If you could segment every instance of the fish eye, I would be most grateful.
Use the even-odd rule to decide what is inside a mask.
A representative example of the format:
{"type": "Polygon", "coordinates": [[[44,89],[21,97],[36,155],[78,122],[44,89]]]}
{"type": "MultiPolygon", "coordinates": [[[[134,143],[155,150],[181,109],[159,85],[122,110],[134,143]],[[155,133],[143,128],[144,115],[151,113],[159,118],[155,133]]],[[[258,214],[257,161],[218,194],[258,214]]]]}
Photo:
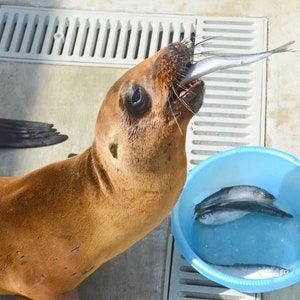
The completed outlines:
{"type": "Polygon", "coordinates": [[[150,98],[148,94],[145,89],[141,86],[131,86],[126,94],[125,105],[131,117],[135,118],[139,118],[141,117],[149,110],[150,106],[150,98]]]}
{"type": "Polygon", "coordinates": [[[198,217],[200,222],[204,224],[209,224],[213,223],[214,219],[213,220],[213,215],[210,213],[205,213],[203,214],[198,217]]]}

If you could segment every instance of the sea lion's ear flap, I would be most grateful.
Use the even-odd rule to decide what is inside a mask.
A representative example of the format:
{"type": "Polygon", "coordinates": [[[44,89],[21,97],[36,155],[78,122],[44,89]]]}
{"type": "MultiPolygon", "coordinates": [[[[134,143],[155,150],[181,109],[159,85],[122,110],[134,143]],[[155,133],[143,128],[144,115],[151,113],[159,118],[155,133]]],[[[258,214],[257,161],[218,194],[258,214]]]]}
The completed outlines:
{"type": "Polygon", "coordinates": [[[125,96],[125,106],[129,114],[132,119],[137,119],[143,116],[143,115],[149,111],[151,104],[150,97],[146,90],[141,86],[139,85],[132,85],[134,86],[130,86],[125,96]]]}
{"type": "Polygon", "coordinates": [[[109,145],[109,149],[111,153],[114,158],[118,158],[118,144],[116,143],[112,143],[109,145]]]}

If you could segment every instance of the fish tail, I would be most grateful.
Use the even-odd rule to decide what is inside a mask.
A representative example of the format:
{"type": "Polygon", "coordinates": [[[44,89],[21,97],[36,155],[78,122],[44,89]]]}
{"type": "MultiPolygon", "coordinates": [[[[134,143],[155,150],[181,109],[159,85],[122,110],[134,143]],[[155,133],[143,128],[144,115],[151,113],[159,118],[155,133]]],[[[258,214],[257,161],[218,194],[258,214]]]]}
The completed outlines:
{"type": "Polygon", "coordinates": [[[278,53],[289,51],[294,51],[290,49],[289,50],[289,46],[295,43],[295,41],[291,41],[287,43],[276,48],[272,50],[271,51],[272,54],[277,53],[278,53]]]}

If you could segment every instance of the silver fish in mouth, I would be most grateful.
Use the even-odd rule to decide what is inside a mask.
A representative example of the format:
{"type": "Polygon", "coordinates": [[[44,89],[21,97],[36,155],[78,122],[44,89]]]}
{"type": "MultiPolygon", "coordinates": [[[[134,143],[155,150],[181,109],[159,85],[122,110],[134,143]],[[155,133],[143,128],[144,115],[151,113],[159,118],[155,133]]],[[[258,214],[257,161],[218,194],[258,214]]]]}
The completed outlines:
{"type": "Polygon", "coordinates": [[[284,218],[292,218],[292,215],[280,209],[273,205],[264,202],[252,201],[244,201],[234,201],[224,202],[214,205],[210,206],[206,208],[195,211],[195,219],[196,219],[203,224],[208,225],[217,225],[227,223],[234,220],[238,219],[250,213],[258,213],[284,218]]]}
{"type": "Polygon", "coordinates": [[[202,59],[190,66],[185,75],[185,77],[180,83],[181,87],[185,85],[193,80],[196,80],[206,75],[214,72],[220,70],[232,68],[250,64],[266,58],[274,54],[279,53],[290,51],[289,46],[293,44],[296,41],[291,41],[274,49],[268,51],[250,54],[240,55],[219,55],[213,56],[202,59]]]}
{"type": "Polygon", "coordinates": [[[290,271],[287,269],[275,266],[270,265],[258,264],[243,264],[223,265],[219,265],[211,264],[209,263],[210,266],[221,272],[232,276],[239,277],[247,279],[265,279],[272,278],[284,275],[289,273],[290,271]]]}

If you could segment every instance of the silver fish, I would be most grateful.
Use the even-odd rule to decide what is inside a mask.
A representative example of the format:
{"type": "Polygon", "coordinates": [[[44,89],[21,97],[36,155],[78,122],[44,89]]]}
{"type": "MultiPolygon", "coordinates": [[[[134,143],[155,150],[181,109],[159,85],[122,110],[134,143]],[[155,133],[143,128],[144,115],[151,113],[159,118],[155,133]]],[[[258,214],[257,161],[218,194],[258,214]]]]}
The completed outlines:
{"type": "Polygon", "coordinates": [[[223,265],[219,265],[211,264],[209,265],[221,272],[232,276],[244,278],[249,279],[265,279],[277,277],[288,273],[291,272],[287,269],[275,266],[259,264],[245,264],[223,265]]]}
{"type": "Polygon", "coordinates": [[[179,84],[184,85],[190,82],[211,73],[219,70],[231,68],[250,64],[268,57],[271,55],[278,53],[289,51],[289,46],[293,44],[296,41],[291,41],[283,45],[272,50],[257,53],[241,55],[230,55],[216,56],[205,58],[199,61],[194,64],[188,69],[184,79],[179,84]]]}
{"type": "Polygon", "coordinates": [[[195,210],[195,214],[194,217],[200,222],[206,225],[217,225],[227,223],[234,220],[238,219],[250,213],[260,213],[278,217],[287,218],[292,218],[292,215],[280,209],[273,205],[264,202],[252,201],[237,201],[227,202],[225,201],[218,204],[213,205],[206,208],[202,209],[195,210]]]}
{"type": "Polygon", "coordinates": [[[250,185],[235,185],[237,186],[225,187],[207,197],[195,206],[195,210],[203,209],[212,205],[218,204],[224,201],[244,201],[242,200],[251,201],[259,201],[271,204],[275,198],[272,194],[265,190],[256,186],[250,185]]]}
{"type": "Polygon", "coordinates": [[[194,218],[200,222],[201,223],[207,225],[218,225],[228,223],[235,220],[239,219],[246,215],[250,213],[250,211],[234,210],[219,210],[217,211],[208,211],[200,213],[195,213],[195,214],[194,218]]]}

